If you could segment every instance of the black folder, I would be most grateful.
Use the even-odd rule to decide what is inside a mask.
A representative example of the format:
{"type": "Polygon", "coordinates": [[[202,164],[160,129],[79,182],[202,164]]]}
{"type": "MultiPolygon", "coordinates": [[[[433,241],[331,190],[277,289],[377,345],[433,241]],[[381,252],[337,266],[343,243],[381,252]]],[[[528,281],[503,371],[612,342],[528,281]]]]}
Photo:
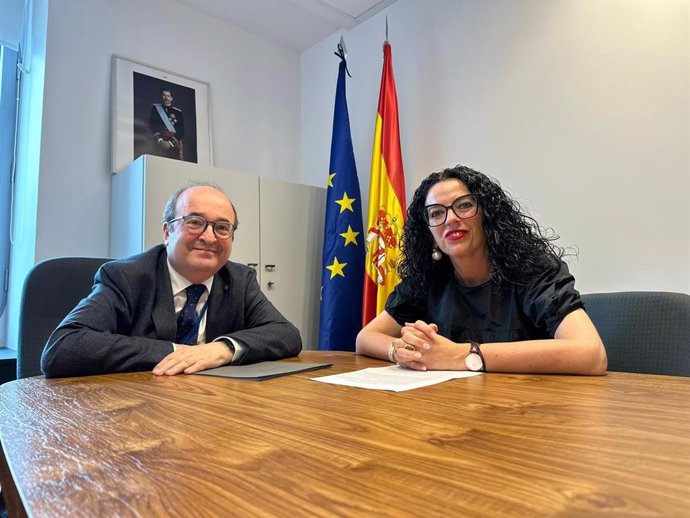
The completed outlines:
{"type": "Polygon", "coordinates": [[[242,379],[255,380],[263,380],[292,374],[326,368],[332,366],[332,364],[324,363],[315,363],[275,361],[267,361],[248,365],[232,366],[225,366],[198,372],[195,374],[242,379]]]}

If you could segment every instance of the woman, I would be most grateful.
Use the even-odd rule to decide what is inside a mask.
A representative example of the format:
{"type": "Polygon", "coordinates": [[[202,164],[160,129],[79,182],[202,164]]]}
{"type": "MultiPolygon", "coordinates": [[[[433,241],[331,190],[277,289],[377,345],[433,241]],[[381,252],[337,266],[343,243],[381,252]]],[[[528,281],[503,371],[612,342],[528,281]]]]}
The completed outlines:
{"type": "Polygon", "coordinates": [[[401,282],[387,300],[386,309],[361,330],[357,338],[357,352],[397,363],[407,368],[419,370],[464,370],[531,373],[604,374],[607,366],[606,354],[600,337],[584,310],[572,276],[561,258],[564,252],[542,233],[536,221],[522,212],[519,205],[486,175],[462,166],[429,175],[416,191],[409,207],[401,243],[404,258],[399,266],[401,282]]]}

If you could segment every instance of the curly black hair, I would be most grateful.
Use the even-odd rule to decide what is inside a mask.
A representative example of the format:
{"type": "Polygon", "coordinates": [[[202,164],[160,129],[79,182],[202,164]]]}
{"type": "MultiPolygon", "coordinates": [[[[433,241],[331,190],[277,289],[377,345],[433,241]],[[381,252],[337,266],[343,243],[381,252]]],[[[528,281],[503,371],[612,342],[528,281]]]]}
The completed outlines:
{"type": "Polygon", "coordinates": [[[402,259],[398,266],[399,276],[413,285],[416,296],[423,300],[433,278],[442,273],[452,270],[452,265],[445,253],[440,261],[433,261],[431,255],[435,243],[424,216],[424,209],[428,192],[433,185],[444,180],[457,179],[464,183],[470,192],[476,195],[484,214],[483,227],[486,237],[492,279],[497,285],[505,282],[523,284],[546,269],[555,268],[559,259],[565,255],[565,250],[552,243],[559,238],[551,229],[542,229],[534,219],[525,212],[517,201],[513,199],[502,189],[497,180],[465,166],[459,165],[429,175],[416,190],[408,209],[400,244],[402,259]]]}

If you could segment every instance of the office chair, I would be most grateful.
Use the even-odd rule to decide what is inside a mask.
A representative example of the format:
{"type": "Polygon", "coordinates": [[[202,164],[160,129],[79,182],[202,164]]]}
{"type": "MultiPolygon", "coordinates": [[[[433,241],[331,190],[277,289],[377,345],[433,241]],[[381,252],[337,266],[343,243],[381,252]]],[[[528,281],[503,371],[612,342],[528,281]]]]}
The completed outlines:
{"type": "Polygon", "coordinates": [[[93,285],[94,276],[99,267],[111,259],[75,257],[65,257],[44,260],[33,267],[26,277],[21,301],[17,363],[17,379],[40,375],[40,358],[45,345],[51,333],[68,313],[84,298],[89,294],[93,285]]]}
{"type": "Polygon", "coordinates": [[[596,327],[604,343],[608,357],[608,370],[639,373],[686,376],[690,376],[690,295],[681,293],[663,292],[622,292],[618,293],[598,293],[581,295],[586,311],[596,327]]]}

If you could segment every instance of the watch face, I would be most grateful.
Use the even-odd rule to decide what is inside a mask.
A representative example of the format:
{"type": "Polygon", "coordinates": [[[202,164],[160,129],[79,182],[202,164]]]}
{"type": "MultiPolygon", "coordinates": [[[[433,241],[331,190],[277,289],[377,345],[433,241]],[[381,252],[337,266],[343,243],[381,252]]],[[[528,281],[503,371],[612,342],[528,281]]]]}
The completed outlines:
{"type": "Polygon", "coordinates": [[[466,366],[470,371],[481,371],[483,367],[483,362],[480,356],[476,353],[471,353],[466,356],[465,360],[466,366]]]}

